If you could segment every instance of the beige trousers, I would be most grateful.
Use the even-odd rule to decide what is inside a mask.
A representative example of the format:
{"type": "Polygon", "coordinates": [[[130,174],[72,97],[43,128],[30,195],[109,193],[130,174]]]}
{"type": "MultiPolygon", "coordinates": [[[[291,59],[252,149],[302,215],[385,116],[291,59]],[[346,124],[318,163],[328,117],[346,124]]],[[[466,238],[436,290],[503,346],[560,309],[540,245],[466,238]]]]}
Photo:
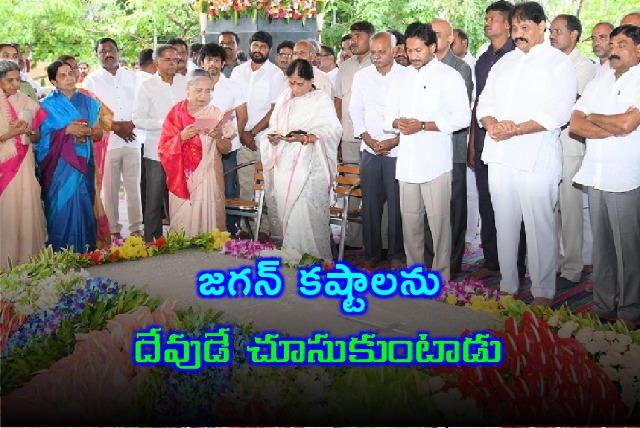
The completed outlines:
{"type": "Polygon", "coordinates": [[[400,210],[401,210],[405,252],[407,257],[407,266],[425,263],[424,256],[424,240],[425,230],[424,217],[426,213],[433,238],[434,257],[432,269],[439,271],[443,280],[450,280],[451,234],[450,211],[451,187],[451,172],[449,171],[428,182],[416,184],[399,181],[400,197],[400,210]]]}

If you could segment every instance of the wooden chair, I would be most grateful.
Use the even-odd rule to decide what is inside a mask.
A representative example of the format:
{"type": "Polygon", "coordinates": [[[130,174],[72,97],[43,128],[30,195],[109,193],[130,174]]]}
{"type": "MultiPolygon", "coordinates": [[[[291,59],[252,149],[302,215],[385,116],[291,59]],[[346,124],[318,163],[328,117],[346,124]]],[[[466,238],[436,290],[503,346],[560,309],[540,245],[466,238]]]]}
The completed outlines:
{"type": "Polygon", "coordinates": [[[342,260],[344,255],[346,228],[348,222],[362,223],[362,208],[357,208],[349,209],[349,203],[352,198],[362,198],[362,192],[360,188],[360,168],[358,164],[352,163],[343,163],[337,165],[337,175],[334,182],[334,190],[336,197],[336,202],[330,206],[330,224],[341,225],[338,256],[338,260],[342,260]]]}
{"type": "Polygon", "coordinates": [[[264,188],[264,180],[262,163],[253,161],[238,165],[224,173],[226,174],[236,170],[254,165],[256,169],[254,177],[254,183],[253,188],[255,197],[251,200],[236,198],[227,198],[225,201],[225,210],[227,215],[231,215],[243,217],[246,223],[247,229],[250,233],[253,241],[257,240],[259,234],[261,219],[263,213],[265,193],[264,188]],[[249,219],[255,219],[255,228],[252,230],[249,219]]]}

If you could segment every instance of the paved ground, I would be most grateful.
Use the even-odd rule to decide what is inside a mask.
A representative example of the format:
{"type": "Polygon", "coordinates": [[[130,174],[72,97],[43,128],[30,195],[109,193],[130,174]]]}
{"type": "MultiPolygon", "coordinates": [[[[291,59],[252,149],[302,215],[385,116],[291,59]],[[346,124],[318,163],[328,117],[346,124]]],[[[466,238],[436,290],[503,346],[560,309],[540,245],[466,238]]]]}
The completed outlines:
{"type": "Polygon", "coordinates": [[[494,326],[494,315],[424,299],[406,299],[402,298],[380,299],[367,294],[368,310],[365,315],[345,316],[339,311],[340,300],[327,298],[305,299],[298,295],[297,270],[282,267],[281,272],[286,279],[285,291],[279,299],[227,298],[219,300],[203,299],[197,296],[195,285],[198,272],[211,269],[228,269],[245,265],[252,266],[251,262],[229,256],[195,250],[184,250],[177,254],[156,256],[143,260],[94,267],[89,269],[92,276],[108,277],[121,283],[139,285],[152,296],[177,298],[180,308],[191,306],[225,311],[225,321],[253,321],[257,330],[272,329],[287,332],[293,335],[309,335],[312,331],[329,330],[335,336],[353,334],[366,330],[373,330],[396,336],[414,336],[417,330],[427,330],[436,336],[458,335],[465,329],[476,330],[494,326]]]}

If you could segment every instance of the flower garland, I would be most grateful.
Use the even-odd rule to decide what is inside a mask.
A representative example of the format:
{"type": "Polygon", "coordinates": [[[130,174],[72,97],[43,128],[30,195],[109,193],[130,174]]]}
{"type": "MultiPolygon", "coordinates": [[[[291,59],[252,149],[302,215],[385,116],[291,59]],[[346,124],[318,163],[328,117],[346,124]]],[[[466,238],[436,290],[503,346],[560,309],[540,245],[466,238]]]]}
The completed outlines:
{"type": "Polygon", "coordinates": [[[192,0],[191,6],[193,10],[206,15],[210,19],[233,19],[236,25],[239,17],[250,16],[255,21],[258,16],[268,19],[273,19],[300,20],[304,22],[306,19],[315,18],[326,10],[328,0],[192,0]]]}

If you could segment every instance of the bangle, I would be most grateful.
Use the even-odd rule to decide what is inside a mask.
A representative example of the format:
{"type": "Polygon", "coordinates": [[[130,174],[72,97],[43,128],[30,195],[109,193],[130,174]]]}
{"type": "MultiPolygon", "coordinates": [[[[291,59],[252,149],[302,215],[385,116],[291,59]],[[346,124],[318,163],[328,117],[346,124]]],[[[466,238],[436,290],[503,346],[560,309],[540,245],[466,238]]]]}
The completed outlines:
{"type": "Polygon", "coordinates": [[[308,145],[310,142],[310,138],[309,134],[306,134],[304,135],[305,145],[308,145]]]}

